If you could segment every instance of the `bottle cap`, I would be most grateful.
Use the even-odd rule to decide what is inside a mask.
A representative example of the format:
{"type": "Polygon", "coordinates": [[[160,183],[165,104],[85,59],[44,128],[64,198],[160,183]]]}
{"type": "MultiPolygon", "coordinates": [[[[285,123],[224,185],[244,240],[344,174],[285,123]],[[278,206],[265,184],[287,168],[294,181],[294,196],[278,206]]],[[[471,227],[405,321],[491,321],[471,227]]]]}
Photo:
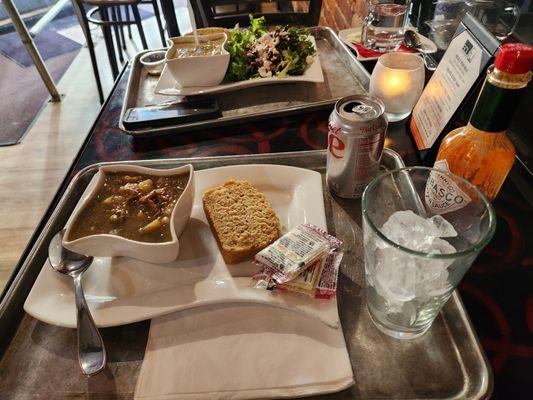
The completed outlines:
{"type": "Polygon", "coordinates": [[[494,61],[495,68],[503,72],[514,74],[524,74],[531,70],[533,66],[533,46],[520,43],[511,43],[501,46],[496,56],[495,63],[494,61]]]}

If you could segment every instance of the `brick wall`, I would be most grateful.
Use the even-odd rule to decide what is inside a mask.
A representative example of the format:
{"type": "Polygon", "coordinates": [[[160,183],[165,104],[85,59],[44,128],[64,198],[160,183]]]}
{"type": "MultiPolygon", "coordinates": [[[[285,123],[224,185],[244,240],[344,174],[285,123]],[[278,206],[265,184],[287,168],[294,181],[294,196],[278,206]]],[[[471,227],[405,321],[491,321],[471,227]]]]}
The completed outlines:
{"type": "Polygon", "coordinates": [[[340,30],[356,26],[361,26],[363,18],[366,14],[367,8],[365,0],[323,0],[322,9],[320,19],[320,25],[330,26],[336,33],[340,30]]]}

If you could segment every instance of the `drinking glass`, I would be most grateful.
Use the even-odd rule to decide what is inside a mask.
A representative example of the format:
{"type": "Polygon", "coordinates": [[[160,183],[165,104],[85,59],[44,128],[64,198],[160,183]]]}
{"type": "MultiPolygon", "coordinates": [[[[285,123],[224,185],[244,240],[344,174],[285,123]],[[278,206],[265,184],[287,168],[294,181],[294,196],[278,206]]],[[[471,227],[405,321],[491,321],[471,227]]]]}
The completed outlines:
{"type": "Polygon", "coordinates": [[[362,197],[362,208],[367,298],[368,310],[375,325],[383,332],[395,338],[410,339],[424,335],[479,253],[493,237],[496,226],[495,212],[487,199],[473,184],[453,174],[426,167],[410,167],[394,170],[377,176],[366,188],[362,197]]]}
{"type": "Polygon", "coordinates": [[[389,121],[393,122],[401,120],[405,118],[409,115],[423,91],[425,75],[424,63],[422,58],[416,54],[396,52],[398,53],[390,53],[380,56],[372,73],[369,88],[369,93],[381,99],[385,105],[385,110],[389,121]]]}
{"type": "Polygon", "coordinates": [[[503,40],[513,32],[519,20],[520,14],[520,9],[517,5],[505,0],[467,0],[466,3],[469,12],[483,25],[499,39],[503,40]]]}
{"type": "Polygon", "coordinates": [[[451,19],[461,21],[466,13],[466,6],[464,0],[436,0],[433,18],[434,21],[447,20],[451,19]]]}
{"type": "Polygon", "coordinates": [[[442,50],[446,50],[450,44],[461,21],[457,19],[443,19],[439,20],[434,20],[426,21],[425,24],[430,28],[428,36],[434,42],[438,49],[442,50]]]}
{"type": "Polygon", "coordinates": [[[368,4],[368,13],[364,20],[362,31],[362,43],[365,48],[381,52],[393,51],[399,48],[403,40],[406,25],[408,21],[408,16],[411,0],[367,0],[368,4]]]}

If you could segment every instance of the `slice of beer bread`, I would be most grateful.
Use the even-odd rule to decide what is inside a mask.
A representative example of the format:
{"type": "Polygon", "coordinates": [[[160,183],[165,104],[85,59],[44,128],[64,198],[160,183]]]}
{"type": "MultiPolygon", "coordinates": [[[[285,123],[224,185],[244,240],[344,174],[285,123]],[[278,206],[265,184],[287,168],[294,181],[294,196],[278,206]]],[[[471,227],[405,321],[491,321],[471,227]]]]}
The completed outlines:
{"type": "Polygon", "coordinates": [[[203,207],[212,231],[225,261],[228,264],[235,264],[250,259],[258,252],[279,238],[280,234],[280,222],[270,204],[263,194],[247,181],[230,180],[220,186],[209,189],[203,194],[203,207]]]}

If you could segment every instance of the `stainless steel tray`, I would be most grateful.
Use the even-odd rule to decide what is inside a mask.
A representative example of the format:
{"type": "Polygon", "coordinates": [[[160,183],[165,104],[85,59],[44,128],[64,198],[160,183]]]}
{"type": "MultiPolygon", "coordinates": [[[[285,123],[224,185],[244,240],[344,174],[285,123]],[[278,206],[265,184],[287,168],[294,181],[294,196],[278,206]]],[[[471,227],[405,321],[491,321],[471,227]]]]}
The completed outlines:
{"type": "MultiPolygon", "coordinates": [[[[345,253],[339,277],[338,303],[340,316],[355,377],[355,386],[340,393],[319,397],[323,399],[473,399],[486,398],[491,394],[493,384],[491,371],[458,294],[454,293],[428,333],[421,338],[411,341],[401,341],[384,336],[372,324],[366,311],[361,225],[360,201],[341,199],[331,196],[324,184],[324,197],[329,230],[345,242],[345,253]]],[[[47,325],[25,314],[14,338],[8,343],[0,343],[7,349],[0,363],[0,398],[13,399],[29,399],[56,398],[67,399],[92,398],[101,400],[114,399],[131,399],[144,354],[149,324],[145,322],[101,330],[108,350],[108,368],[104,373],[89,379],[84,378],[79,370],[76,354],[76,334],[74,330],[47,325]]],[[[58,204],[11,288],[11,293],[0,309],[4,323],[9,323],[8,314],[14,322],[23,308],[6,310],[9,305],[23,302],[26,295],[23,288],[33,285],[31,278],[42,268],[49,239],[65,224],[86,186],[101,164],[95,164],[84,169],[74,177],[58,204]]],[[[166,169],[192,162],[196,170],[236,164],[262,163],[292,165],[319,171],[325,177],[325,151],[312,151],[245,156],[232,156],[204,158],[132,161],[133,164],[166,169]]],[[[401,157],[386,148],[382,161],[382,169],[391,169],[403,166],[401,157]]]]}
{"type": "Polygon", "coordinates": [[[220,118],[206,120],[165,127],[153,128],[132,131],[125,128],[123,124],[124,115],[128,108],[146,106],[171,101],[176,98],[155,94],[154,90],[159,78],[148,75],[139,60],[145,52],[140,52],[133,58],[119,124],[121,130],[134,136],[148,136],[189,131],[194,129],[219,126],[272,116],[290,115],[329,107],[341,97],[352,94],[365,93],[369,83],[369,74],[351,52],[330,28],[320,26],[309,28],[310,32],[315,38],[325,81],[321,83],[304,82],[261,86],[209,96],[218,100],[222,113],[220,118]]]}

